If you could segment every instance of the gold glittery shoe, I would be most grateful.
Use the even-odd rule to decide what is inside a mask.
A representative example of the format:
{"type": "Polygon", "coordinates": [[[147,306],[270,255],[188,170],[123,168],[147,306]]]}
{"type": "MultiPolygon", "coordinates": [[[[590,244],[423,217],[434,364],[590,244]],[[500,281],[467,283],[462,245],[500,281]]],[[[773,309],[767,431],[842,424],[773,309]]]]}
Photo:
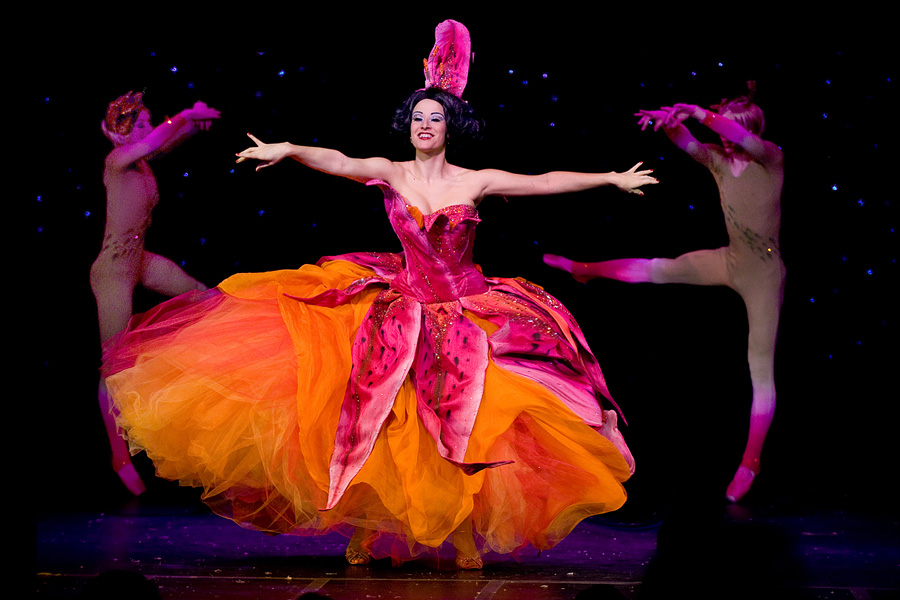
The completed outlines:
{"type": "Polygon", "coordinates": [[[483,568],[483,562],[481,558],[477,556],[475,557],[463,556],[457,555],[455,562],[458,568],[462,570],[479,570],[483,568]]]}
{"type": "Polygon", "coordinates": [[[345,553],[346,559],[350,565],[368,565],[372,558],[368,551],[360,547],[355,548],[349,544],[345,553]]]}

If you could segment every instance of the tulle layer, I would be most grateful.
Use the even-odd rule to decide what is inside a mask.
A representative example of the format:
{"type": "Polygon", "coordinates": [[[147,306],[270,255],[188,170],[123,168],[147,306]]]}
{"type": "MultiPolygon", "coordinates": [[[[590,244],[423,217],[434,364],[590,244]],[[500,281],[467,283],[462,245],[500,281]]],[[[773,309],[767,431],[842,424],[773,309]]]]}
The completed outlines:
{"type": "MultiPolygon", "coordinates": [[[[236,275],[211,291],[181,296],[134,320],[124,334],[108,343],[104,368],[117,419],[134,452],[146,450],[161,477],[204,488],[203,498],[214,511],[247,527],[278,533],[311,534],[362,527],[393,535],[388,552],[401,559],[441,545],[470,513],[483,550],[508,553],[529,545],[540,549],[554,546],[584,517],[617,509],[626,500],[622,484],[630,469],[618,451],[542,385],[488,362],[483,398],[466,453],[466,462],[515,462],[469,475],[441,456],[417,414],[416,392],[410,379],[402,385],[370,456],[334,508],[327,510],[329,470],[340,412],[351,369],[351,349],[357,329],[381,289],[364,289],[349,302],[326,308],[299,301],[372,275],[368,268],[340,260],[290,271],[236,275]]],[[[468,313],[467,317],[491,334],[493,325],[468,313]]]]}

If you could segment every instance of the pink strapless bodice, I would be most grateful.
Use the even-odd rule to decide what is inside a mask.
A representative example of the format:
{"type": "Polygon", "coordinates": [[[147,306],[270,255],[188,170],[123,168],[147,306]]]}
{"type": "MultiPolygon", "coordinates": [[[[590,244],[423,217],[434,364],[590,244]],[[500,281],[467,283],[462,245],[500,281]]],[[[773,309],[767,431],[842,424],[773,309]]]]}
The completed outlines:
{"type": "Polygon", "coordinates": [[[399,193],[389,186],[383,185],[386,212],[403,248],[404,266],[391,283],[391,287],[406,296],[413,297],[424,303],[446,302],[487,291],[488,287],[482,274],[473,261],[473,248],[476,226],[480,221],[477,211],[473,206],[461,204],[448,206],[424,216],[417,207],[409,205],[399,193]]]}

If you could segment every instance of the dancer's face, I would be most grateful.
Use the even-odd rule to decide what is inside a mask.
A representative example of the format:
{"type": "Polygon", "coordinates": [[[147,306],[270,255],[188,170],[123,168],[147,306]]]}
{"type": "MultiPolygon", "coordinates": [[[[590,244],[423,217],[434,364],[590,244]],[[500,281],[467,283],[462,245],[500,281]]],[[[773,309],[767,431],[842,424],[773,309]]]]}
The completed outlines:
{"type": "Polygon", "coordinates": [[[139,115],[134,124],[131,131],[128,135],[128,143],[134,143],[144,138],[152,131],[153,127],[152,128],[150,113],[146,110],[142,110],[139,115]]]}
{"type": "Polygon", "coordinates": [[[415,148],[423,151],[441,149],[445,144],[447,127],[443,105],[431,99],[423,99],[413,107],[411,122],[411,140],[415,148]]]}

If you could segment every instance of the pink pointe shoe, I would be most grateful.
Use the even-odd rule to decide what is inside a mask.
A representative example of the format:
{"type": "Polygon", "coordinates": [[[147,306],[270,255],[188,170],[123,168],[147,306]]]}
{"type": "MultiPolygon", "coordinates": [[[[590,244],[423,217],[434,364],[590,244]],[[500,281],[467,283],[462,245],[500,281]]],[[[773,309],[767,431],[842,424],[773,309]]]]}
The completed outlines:
{"type": "Polygon", "coordinates": [[[566,272],[570,273],[575,280],[581,283],[586,283],[594,277],[582,272],[584,263],[577,263],[562,256],[550,254],[543,254],[543,262],[549,266],[566,272]]]}
{"type": "Polygon", "coordinates": [[[733,479],[726,490],[726,497],[730,502],[735,503],[739,502],[749,491],[757,473],[745,466],[741,465],[738,469],[733,479]]]}
{"type": "Polygon", "coordinates": [[[117,466],[114,465],[114,469],[122,482],[133,495],[138,496],[145,492],[146,488],[133,464],[129,461],[117,466]]]}

